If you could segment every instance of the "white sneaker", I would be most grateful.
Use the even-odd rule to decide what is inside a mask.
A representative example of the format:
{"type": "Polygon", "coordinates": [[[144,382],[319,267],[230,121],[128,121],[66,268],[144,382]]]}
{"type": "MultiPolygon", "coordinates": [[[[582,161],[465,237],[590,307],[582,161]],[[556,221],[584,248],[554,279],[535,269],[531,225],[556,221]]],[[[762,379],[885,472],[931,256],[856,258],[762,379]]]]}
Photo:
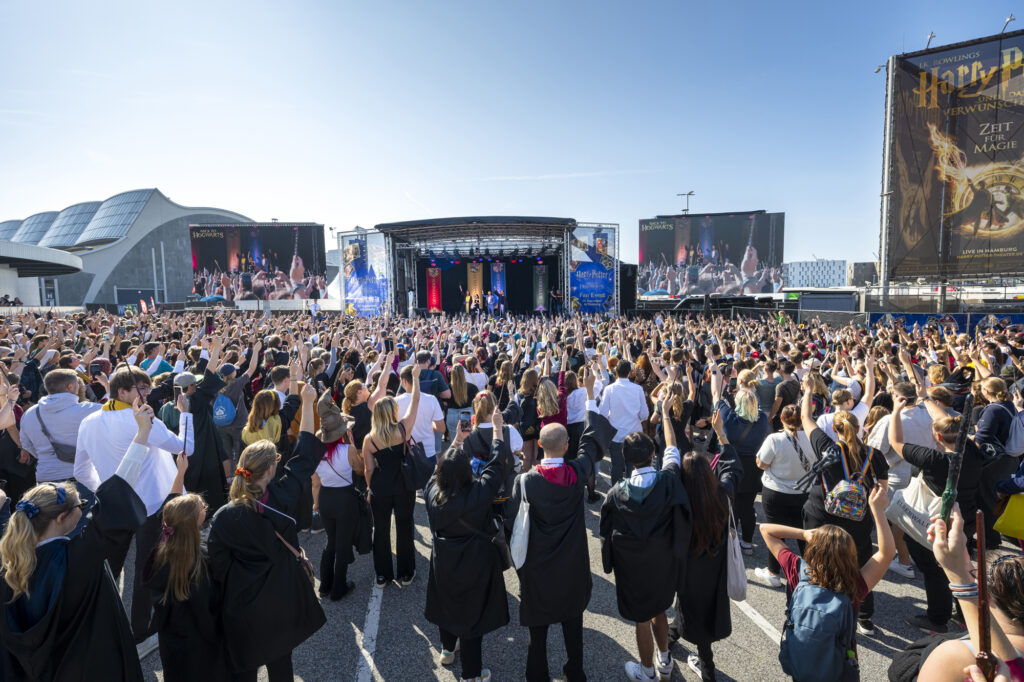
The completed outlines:
{"type": "Polygon", "coordinates": [[[634,682],[652,682],[658,679],[655,674],[648,675],[643,669],[642,665],[636,662],[630,661],[625,664],[625,671],[627,680],[634,682]]]}
{"type": "Polygon", "coordinates": [[[482,669],[481,675],[473,678],[461,678],[463,682],[491,682],[491,672],[487,669],[482,669]]]}
{"type": "Polygon", "coordinates": [[[914,579],[916,576],[914,569],[911,565],[904,565],[900,563],[898,558],[894,558],[891,563],[888,570],[892,571],[905,578],[910,579],[914,579]]]}
{"type": "Polygon", "coordinates": [[[658,651],[655,661],[655,666],[661,682],[666,682],[671,679],[674,663],[673,659],[671,657],[670,652],[667,651],[663,653],[658,651]]]}
{"type": "Polygon", "coordinates": [[[782,580],[777,576],[771,573],[767,567],[759,567],[754,570],[755,576],[763,583],[774,588],[779,588],[783,586],[782,580]]]}
{"type": "Polygon", "coordinates": [[[703,674],[701,661],[699,655],[695,653],[690,653],[687,658],[688,667],[695,673],[703,679],[703,674]]]}
{"type": "Polygon", "coordinates": [[[455,658],[455,652],[442,649],[440,653],[439,659],[441,664],[445,666],[453,665],[455,658]]]}

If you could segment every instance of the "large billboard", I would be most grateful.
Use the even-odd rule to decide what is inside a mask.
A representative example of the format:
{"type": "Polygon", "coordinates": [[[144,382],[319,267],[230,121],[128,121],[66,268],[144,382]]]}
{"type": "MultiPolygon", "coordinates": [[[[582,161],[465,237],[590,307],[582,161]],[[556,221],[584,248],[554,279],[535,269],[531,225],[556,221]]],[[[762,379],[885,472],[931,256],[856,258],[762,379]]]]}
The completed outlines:
{"type": "Polygon", "coordinates": [[[886,231],[889,275],[896,278],[916,276],[949,277],[1024,272],[1024,41],[1024,30],[957,45],[892,58],[890,128],[888,157],[891,200],[886,231]]]}
{"type": "Polygon", "coordinates": [[[639,221],[639,265],[637,279],[637,296],[646,299],[669,298],[691,295],[731,295],[773,293],[781,289],[784,236],[784,213],[750,212],[658,217],[639,221]]]}
{"type": "Polygon", "coordinates": [[[384,235],[379,232],[346,234],[341,236],[343,269],[343,281],[346,313],[364,316],[375,316],[385,312],[388,294],[387,251],[384,235]]]}
{"type": "Polygon", "coordinates": [[[195,295],[204,301],[264,300],[327,298],[326,267],[323,224],[256,223],[221,225],[189,225],[195,295]]]}
{"type": "Polygon", "coordinates": [[[616,268],[616,253],[617,225],[584,225],[575,226],[571,234],[569,273],[570,284],[569,301],[572,311],[586,314],[615,312],[616,268]]]}

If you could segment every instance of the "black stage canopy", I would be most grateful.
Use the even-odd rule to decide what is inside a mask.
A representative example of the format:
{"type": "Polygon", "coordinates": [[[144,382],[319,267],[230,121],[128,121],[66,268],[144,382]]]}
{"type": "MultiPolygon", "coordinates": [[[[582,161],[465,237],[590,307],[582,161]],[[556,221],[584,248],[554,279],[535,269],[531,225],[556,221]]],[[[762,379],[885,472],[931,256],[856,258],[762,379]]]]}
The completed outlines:
{"type": "Polygon", "coordinates": [[[569,218],[506,216],[476,216],[472,217],[458,217],[379,224],[374,229],[390,236],[399,243],[403,242],[416,248],[422,256],[446,253],[463,255],[488,253],[497,256],[521,254],[528,250],[537,254],[553,254],[564,245],[565,236],[576,227],[576,220],[569,218]]]}

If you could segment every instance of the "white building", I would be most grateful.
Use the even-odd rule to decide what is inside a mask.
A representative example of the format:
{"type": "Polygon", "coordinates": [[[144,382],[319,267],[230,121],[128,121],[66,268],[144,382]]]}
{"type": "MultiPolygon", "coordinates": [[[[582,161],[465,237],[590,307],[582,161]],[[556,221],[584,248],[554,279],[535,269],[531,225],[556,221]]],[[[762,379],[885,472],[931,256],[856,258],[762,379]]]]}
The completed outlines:
{"type": "Polygon", "coordinates": [[[817,259],[812,261],[797,261],[783,264],[783,270],[784,286],[789,288],[810,287],[841,287],[846,285],[847,275],[846,260],[835,260],[817,259]]]}

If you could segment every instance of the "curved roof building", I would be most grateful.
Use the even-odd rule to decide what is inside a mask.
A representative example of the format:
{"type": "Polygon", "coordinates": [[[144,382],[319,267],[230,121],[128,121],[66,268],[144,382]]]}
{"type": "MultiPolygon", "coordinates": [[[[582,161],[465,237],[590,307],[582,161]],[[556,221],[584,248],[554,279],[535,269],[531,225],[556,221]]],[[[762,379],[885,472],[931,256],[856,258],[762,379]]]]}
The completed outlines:
{"type": "Polygon", "coordinates": [[[230,223],[253,222],[244,215],[223,209],[186,207],[171,201],[156,188],[148,188],[120,193],[104,200],[78,203],[59,211],[39,213],[24,219],[0,222],[0,242],[47,247],[35,255],[55,248],[74,253],[81,262],[81,273],[61,275],[57,272],[73,272],[74,268],[60,268],[50,271],[55,280],[45,282],[43,290],[54,292],[53,303],[58,305],[109,304],[137,302],[141,291],[159,301],[183,301],[192,289],[191,254],[188,225],[194,223],[230,223]]]}

